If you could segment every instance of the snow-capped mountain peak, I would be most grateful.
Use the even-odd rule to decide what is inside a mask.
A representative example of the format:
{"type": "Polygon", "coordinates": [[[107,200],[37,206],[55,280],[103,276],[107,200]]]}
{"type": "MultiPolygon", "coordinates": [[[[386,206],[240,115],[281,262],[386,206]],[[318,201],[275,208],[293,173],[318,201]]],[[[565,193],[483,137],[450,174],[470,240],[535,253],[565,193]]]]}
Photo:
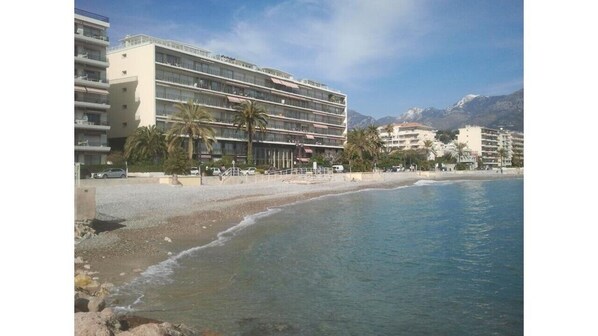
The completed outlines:
{"type": "Polygon", "coordinates": [[[479,95],[469,94],[464,97],[458,102],[451,107],[450,110],[458,108],[463,108],[465,104],[471,101],[477,97],[479,97],[479,95]]]}
{"type": "Polygon", "coordinates": [[[405,120],[414,120],[421,116],[423,109],[421,108],[413,107],[415,108],[411,108],[402,115],[402,118],[405,120]]]}

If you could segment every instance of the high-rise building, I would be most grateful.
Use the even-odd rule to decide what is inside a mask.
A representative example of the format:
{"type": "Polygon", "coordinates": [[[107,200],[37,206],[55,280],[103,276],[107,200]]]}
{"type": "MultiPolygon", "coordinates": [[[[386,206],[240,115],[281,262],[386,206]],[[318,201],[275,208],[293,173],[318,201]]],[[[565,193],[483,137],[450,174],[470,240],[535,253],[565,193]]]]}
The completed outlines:
{"type": "Polygon", "coordinates": [[[499,143],[499,130],[478,126],[473,126],[467,125],[463,128],[459,128],[459,132],[457,138],[457,142],[465,143],[471,151],[471,155],[482,159],[482,168],[489,168],[491,169],[499,167],[499,158],[498,153],[499,143]]]}
{"type": "Polygon", "coordinates": [[[216,141],[211,152],[200,142],[195,147],[194,160],[205,161],[230,156],[238,162],[246,161],[247,134],[233,126],[233,118],[238,113],[234,108],[245,100],[250,100],[264,107],[268,115],[267,129],[262,133],[258,132],[253,146],[254,162],[258,165],[270,165],[280,168],[288,168],[302,162],[308,162],[311,155],[335,156],[341,151],[346,140],[347,124],[347,96],[313,80],[296,80],[291,74],[275,69],[260,67],[245,61],[213,53],[191,45],[144,35],[126,36],[118,46],[108,51],[111,106],[109,110],[110,129],[109,138],[113,146],[122,147],[127,136],[131,135],[138,127],[154,125],[163,130],[168,130],[170,117],[176,111],[174,104],[192,100],[206,108],[216,120],[211,125],[216,132],[216,141]]]}
{"type": "Polygon", "coordinates": [[[512,156],[511,161],[514,166],[516,165],[522,167],[524,166],[524,134],[520,132],[511,132],[512,146],[512,156]]]}
{"type": "Polygon", "coordinates": [[[74,93],[75,97],[74,106],[74,137],[75,141],[74,148],[74,162],[86,164],[105,164],[107,155],[110,150],[108,143],[108,133],[109,129],[107,111],[110,106],[108,101],[109,87],[105,71],[108,67],[108,61],[106,57],[106,51],[109,44],[108,40],[107,31],[110,25],[107,17],[75,8],[74,25],[74,93]]]}

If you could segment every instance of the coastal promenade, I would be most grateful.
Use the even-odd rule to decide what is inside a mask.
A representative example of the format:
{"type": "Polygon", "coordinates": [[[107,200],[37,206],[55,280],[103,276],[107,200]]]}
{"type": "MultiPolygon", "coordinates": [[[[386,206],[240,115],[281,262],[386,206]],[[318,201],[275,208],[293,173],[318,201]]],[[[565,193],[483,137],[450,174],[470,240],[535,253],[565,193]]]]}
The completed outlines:
{"type": "Polygon", "coordinates": [[[148,267],[190,248],[207,244],[217,239],[218,234],[241,222],[244,217],[276,207],[325,195],[333,195],[365,189],[378,188],[392,188],[412,184],[419,180],[484,180],[510,178],[523,178],[523,170],[505,170],[502,174],[496,171],[480,171],[373,173],[335,174],[308,177],[299,175],[235,177],[223,182],[217,177],[204,177],[202,185],[179,185],[161,184],[158,177],[142,177],[108,180],[81,180],[80,187],[94,187],[96,202],[96,219],[94,225],[98,235],[75,243],[75,256],[85,260],[85,264],[95,273],[99,281],[120,285],[133,279],[148,267]]]}

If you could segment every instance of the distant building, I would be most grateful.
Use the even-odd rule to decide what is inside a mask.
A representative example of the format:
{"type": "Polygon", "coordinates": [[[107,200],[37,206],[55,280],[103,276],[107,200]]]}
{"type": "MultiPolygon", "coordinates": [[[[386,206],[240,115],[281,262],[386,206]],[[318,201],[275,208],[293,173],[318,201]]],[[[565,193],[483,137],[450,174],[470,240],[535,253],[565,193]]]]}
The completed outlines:
{"type": "Polygon", "coordinates": [[[107,17],[77,9],[75,9],[74,24],[74,93],[75,97],[74,104],[74,162],[86,164],[105,164],[107,155],[110,150],[108,143],[108,134],[109,130],[107,112],[110,107],[108,99],[109,87],[106,75],[107,64],[106,51],[109,44],[106,32],[110,25],[107,17]]]}
{"type": "MultiPolygon", "coordinates": [[[[388,132],[387,126],[382,126],[378,127],[378,131],[386,149],[390,151],[397,150],[416,150],[425,148],[424,143],[427,139],[435,143],[436,130],[431,127],[417,123],[401,123],[399,124],[392,124],[392,132],[388,132]]],[[[428,159],[434,159],[433,157],[428,159]]]]}
{"type": "Polygon", "coordinates": [[[519,166],[524,167],[524,134],[520,132],[510,132],[511,136],[512,144],[512,152],[513,154],[511,160],[513,165],[517,162],[519,166]]]}
{"type": "Polygon", "coordinates": [[[457,138],[457,142],[465,143],[471,151],[472,155],[481,158],[482,168],[493,169],[501,167],[499,152],[499,148],[504,148],[508,154],[501,166],[505,167],[511,165],[511,158],[513,151],[511,133],[506,131],[498,130],[485,127],[468,125],[459,129],[459,133],[457,138]]]}
{"type": "Polygon", "coordinates": [[[154,125],[163,130],[168,130],[168,117],[176,111],[174,104],[178,102],[183,103],[190,99],[203,106],[212,113],[216,121],[211,126],[215,129],[217,141],[210,152],[202,143],[194,146],[196,151],[192,157],[196,160],[217,160],[225,156],[232,156],[238,163],[246,160],[247,136],[243,130],[237,130],[232,123],[234,116],[238,113],[234,108],[245,100],[252,100],[265,108],[269,117],[268,129],[263,133],[257,132],[253,150],[256,165],[270,165],[280,168],[289,168],[295,164],[308,162],[313,155],[333,156],[342,151],[347,136],[347,96],[320,83],[310,80],[295,80],[291,74],[275,69],[263,68],[241,60],[221,55],[215,55],[208,51],[190,45],[144,35],[126,36],[118,46],[108,52],[109,61],[108,76],[111,82],[111,107],[109,111],[111,127],[109,137],[112,145],[122,147],[127,136],[131,135],[138,127],[154,125]]]}

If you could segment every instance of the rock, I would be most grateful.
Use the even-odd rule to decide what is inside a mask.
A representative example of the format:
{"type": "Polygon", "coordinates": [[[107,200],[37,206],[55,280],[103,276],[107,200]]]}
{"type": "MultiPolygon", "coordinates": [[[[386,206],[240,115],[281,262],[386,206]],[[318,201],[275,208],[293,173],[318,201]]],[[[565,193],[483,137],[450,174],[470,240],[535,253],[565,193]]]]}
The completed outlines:
{"type": "Polygon", "coordinates": [[[74,262],[75,264],[79,264],[84,263],[83,259],[80,257],[76,257],[74,262]]]}
{"type": "Polygon", "coordinates": [[[75,312],[88,312],[89,310],[88,306],[89,302],[89,299],[82,297],[77,296],[75,299],[75,312]]]}
{"type": "Polygon", "coordinates": [[[88,302],[87,307],[89,312],[100,312],[106,307],[106,303],[104,299],[101,297],[92,297],[88,302]]]}
{"type": "Polygon", "coordinates": [[[164,240],[168,242],[172,242],[172,241],[169,237],[165,237],[164,240]]]}
{"type": "Polygon", "coordinates": [[[169,256],[173,254],[172,252],[168,252],[167,255],[169,255],[169,256]]]}
{"type": "Polygon", "coordinates": [[[87,270],[91,269],[91,265],[87,264],[82,267],[85,267],[83,268],[87,270]]]}
{"type": "Polygon", "coordinates": [[[126,274],[127,273],[124,272],[120,273],[120,276],[125,276],[126,274]]]}
{"type": "Polygon", "coordinates": [[[75,277],[75,287],[78,288],[83,288],[92,283],[93,279],[87,275],[85,274],[77,274],[75,277]]]}
{"type": "Polygon", "coordinates": [[[75,315],[75,336],[114,336],[116,331],[113,315],[108,316],[97,313],[77,312],[75,315]]]}
{"type": "Polygon", "coordinates": [[[131,330],[130,331],[132,335],[139,336],[170,336],[165,329],[161,326],[155,323],[147,323],[149,324],[144,324],[137,327],[131,330]]]}

